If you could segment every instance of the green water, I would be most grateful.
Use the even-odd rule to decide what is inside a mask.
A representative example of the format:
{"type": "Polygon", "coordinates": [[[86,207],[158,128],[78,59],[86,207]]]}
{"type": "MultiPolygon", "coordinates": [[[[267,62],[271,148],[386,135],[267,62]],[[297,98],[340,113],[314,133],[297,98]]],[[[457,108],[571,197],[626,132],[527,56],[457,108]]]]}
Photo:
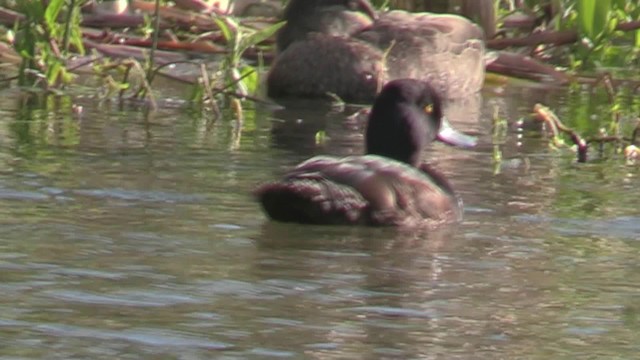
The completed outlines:
{"type": "Polygon", "coordinates": [[[465,222],[430,232],[411,230],[307,226],[269,223],[249,194],[254,185],[273,178],[312,154],[361,154],[361,126],[345,122],[343,113],[326,114],[314,107],[288,112],[249,108],[241,127],[229,116],[212,124],[179,105],[148,114],[137,107],[82,98],[36,101],[4,89],[0,105],[0,359],[95,359],[324,358],[527,359],[631,359],[640,352],[640,226],[638,165],[628,165],[610,151],[586,164],[576,164],[570,152],[552,150],[540,130],[512,131],[500,139],[492,137],[492,117],[495,107],[512,124],[540,101],[552,106],[563,116],[588,132],[598,128],[579,114],[606,114],[606,103],[589,92],[520,87],[488,89],[483,95],[480,119],[462,117],[457,124],[480,138],[479,148],[467,151],[436,145],[424,152],[449,178],[466,202],[465,222]],[[83,106],[80,114],[71,111],[71,104],[83,106]],[[493,160],[499,149],[503,161],[493,160]]]}

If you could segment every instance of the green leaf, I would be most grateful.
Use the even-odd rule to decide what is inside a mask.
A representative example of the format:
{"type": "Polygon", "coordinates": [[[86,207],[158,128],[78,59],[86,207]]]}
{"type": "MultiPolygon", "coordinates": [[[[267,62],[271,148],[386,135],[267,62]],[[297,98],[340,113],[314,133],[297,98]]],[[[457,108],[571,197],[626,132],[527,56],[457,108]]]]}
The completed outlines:
{"type": "Polygon", "coordinates": [[[28,22],[32,22],[36,23],[41,21],[44,15],[44,10],[42,2],[38,0],[26,0],[24,1],[19,1],[16,3],[18,11],[26,16],[28,22]]]}
{"type": "Polygon", "coordinates": [[[595,9],[595,4],[596,0],[577,0],[577,6],[578,22],[580,26],[581,33],[589,38],[593,38],[594,28],[594,21],[593,21],[595,9]]]}
{"type": "Polygon", "coordinates": [[[61,10],[65,3],[65,0],[51,0],[48,5],[45,12],[45,21],[49,29],[53,29],[57,27],[57,20],[61,10]]]}
{"type": "Polygon", "coordinates": [[[225,19],[218,18],[213,19],[221,31],[224,38],[227,42],[232,42],[233,32],[227,22],[226,23],[225,19]]]}
{"type": "Polygon", "coordinates": [[[48,69],[47,72],[47,82],[50,86],[51,85],[55,84],[58,78],[58,77],[64,70],[61,63],[59,62],[55,62],[51,64],[50,64],[48,69]]]}
{"type": "Polygon", "coordinates": [[[608,22],[609,12],[613,9],[612,6],[611,0],[577,0],[578,21],[582,34],[593,40],[605,31],[608,22]]]}
{"type": "Polygon", "coordinates": [[[249,94],[252,94],[256,92],[259,84],[259,77],[257,72],[254,67],[248,65],[244,65],[240,70],[240,76],[244,78],[242,81],[245,86],[249,94]]]}
{"type": "Polygon", "coordinates": [[[598,36],[605,31],[608,21],[609,17],[609,13],[613,10],[611,0],[598,0],[595,2],[594,27],[595,32],[594,36],[598,36]]]}
{"type": "Polygon", "coordinates": [[[241,53],[247,49],[260,43],[273,36],[286,22],[278,22],[266,28],[257,31],[243,38],[239,47],[241,53]]]}

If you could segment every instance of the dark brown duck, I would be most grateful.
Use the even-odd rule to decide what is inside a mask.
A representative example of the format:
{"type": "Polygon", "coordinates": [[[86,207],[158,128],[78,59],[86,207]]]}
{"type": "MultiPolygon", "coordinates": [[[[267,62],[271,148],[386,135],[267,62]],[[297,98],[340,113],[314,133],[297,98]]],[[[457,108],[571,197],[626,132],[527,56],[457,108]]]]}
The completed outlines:
{"type": "Polygon", "coordinates": [[[429,143],[435,140],[458,146],[474,146],[475,139],[454,131],[442,116],[441,101],[428,83],[411,79],[402,79],[389,82],[377,97],[370,114],[365,138],[367,155],[338,158],[323,156],[315,157],[300,164],[285,176],[282,180],[261,185],[254,193],[269,217],[277,221],[319,224],[346,224],[402,226],[409,225],[430,225],[459,220],[462,215],[461,201],[443,176],[420,161],[420,151],[429,143]]]}
{"type": "Polygon", "coordinates": [[[377,13],[367,0],[290,0],[284,12],[284,19],[287,23],[278,34],[277,41],[279,53],[269,73],[267,80],[268,95],[272,97],[322,97],[331,92],[348,101],[371,101],[382,85],[391,80],[402,78],[413,78],[427,81],[446,98],[464,97],[479,91],[484,81],[485,53],[482,29],[467,19],[456,15],[423,13],[416,14],[400,11],[377,13]]]}

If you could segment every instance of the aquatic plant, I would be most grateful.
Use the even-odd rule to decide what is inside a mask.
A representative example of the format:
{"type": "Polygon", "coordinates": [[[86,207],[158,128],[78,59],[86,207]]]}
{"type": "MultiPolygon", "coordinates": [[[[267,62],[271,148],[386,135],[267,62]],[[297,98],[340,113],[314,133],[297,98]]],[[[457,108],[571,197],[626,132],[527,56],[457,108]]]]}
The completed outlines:
{"type": "Polygon", "coordinates": [[[245,95],[255,92],[258,86],[258,75],[256,67],[247,64],[242,62],[242,57],[246,50],[260,43],[273,36],[284,23],[280,22],[260,30],[247,27],[243,25],[233,17],[228,16],[216,18],[215,21],[221,31],[226,43],[227,54],[221,66],[226,76],[225,84],[236,84],[233,86],[241,95],[245,95]]]}
{"type": "MultiPolygon", "coordinates": [[[[83,54],[85,46],[99,55],[86,60],[85,65],[93,62],[94,72],[105,80],[107,95],[117,92],[120,97],[131,91],[133,97],[150,99],[155,76],[161,72],[166,75],[168,66],[177,63],[191,63],[201,75],[179,80],[195,85],[192,99],[197,104],[204,104],[215,113],[220,105],[242,110],[232,99],[251,99],[259,84],[263,63],[268,63],[272,52],[272,44],[269,40],[282,24],[270,19],[261,19],[258,25],[215,9],[181,9],[169,2],[160,0],[128,2],[131,11],[102,19],[100,14],[81,14],[80,8],[87,0],[25,0],[0,3],[3,14],[2,23],[13,28],[3,30],[12,46],[18,62],[17,80],[20,85],[39,85],[48,89],[59,88],[72,81],[75,68],[69,61],[71,55],[83,54]],[[6,10],[15,11],[15,20],[7,20],[6,10]],[[197,54],[203,58],[194,59],[185,53],[197,54]],[[122,76],[115,80],[119,70],[122,76]],[[89,29],[97,26],[99,31],[89,29]]],[[[561,84],[577,80],[572,74],[612,67],[627,68],[629,64],[640,64],[640,3],[621,0],[484,0],[482,6],[493,5],[492,12],[498,19],[491,25],[500,26],[497,37],[489,39],[487,46],[496,49],[524,47],[518,51],[500,54],[502,68],[487,70],[537,80],[550,77],[561,84]],[[514,14],[524,15],[526,26],[508,27],[514,14]]],[[[464,11],[477,0],[426,1],[421,0],[371,0],[380,7],[406,6],[419,10],[432,10],[431,6],[452,8],[455,3],[464,11]]],[[[8,51],[0,51],[0,61],[6,61],[8,51]]]]}
{"type": "Polygon", "coordinates": [[[588,150],[595,148],[600,157],[604,157],[605,145],[609,144],[615,155],[624,155],[625,159],[635,161],[638,156],[638,135],[640,131],[640,119],[637,115],[639,112],[637,107],[628,108],[629,96],[625,88],[618,88],[614,85],[610,76],[607,74],[602,76],[594,86],[592,95],[604,95],[602,96],[584,96],[584,91],[577,89],[575,97],[571,97],[567,105],[568,113],[564,116],[571,122],[571,126],[566,125],[554,111],[548,107],[541,104],[534,105],[532,118],[545,124],[545,127],[550,135],[550,145],[557,149],[569,147],[565,141],[565,137],[569,138],[570,147],[577,153],[577,162],[587,162],[588,150]],[[593,100],[600,103],[608,101],[609,105],[598,111],[593,108],[593,100]],[[600,88],[604,90],[599,94],[594,94],[600,88]]]}
{"type": "Polygon", "coordinates": [[[637,20],[640,16],[640,3],[623,0],[578,0],[575,4],[575,19],[582,40],[576,48],[574,65],[592,67],[598,65],[614,65],[623,66],[632,58],[637,58],[640,47],[640,24],[637,20]]]}
{"type": "Polygon", "coordinates": [[[16,2],[16,10],[22,15],[16,24],[13,45],[22,60],[19,66],[18,77],[18,83],[23,86],[34,85],[42,83],[47,87],[69,83],[72,78],[71,74],[64,65],[72,46],[75,53],[84,53],[84,49],[79,25],[80,19],[79,10],[81,5],[75,0],[52,0],[45,6],[45,2],[37,0],[25,0],[16,2]],[[64,22],[58,22],[62,16],[64,22]]]}
{"type": "MultiPolygon", "coordinates": [[[[242,59],[248,50],[258,48],[259,44],[272,37],[284,23],[279,22],[260,29],[243,25],[238,19],[232,16],[218,16],[213,19],[224,41],[223,58],[218,64],[218,68],[212,71],[206,64],[200,64],[200,82],[195,86],[190,99],[200,105],[208,105],[216,119],[220,114],[218,99],[221,94],[235,114],[238,121],[244,119],[241,99],[250,99],[254,101],[264,101],[253,96],[259,88],[260,81],[259,74],[263,72],[262,52],[258,50],[258,65],[252,65],[242,59]]],[[[270,47],[264,50],[270,50],[270,47]]]]}

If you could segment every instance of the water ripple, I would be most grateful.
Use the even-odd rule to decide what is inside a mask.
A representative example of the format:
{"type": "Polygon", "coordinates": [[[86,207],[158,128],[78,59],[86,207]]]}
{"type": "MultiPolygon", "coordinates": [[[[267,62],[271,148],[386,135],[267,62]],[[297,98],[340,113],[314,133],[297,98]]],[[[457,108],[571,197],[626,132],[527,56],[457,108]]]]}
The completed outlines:
{"type": "Polygon", "coordinates": [[[175,203],[182,203],[201,202],[206,200],[205,195],[191,195],[161,191],[152,191],[130,190],[119,188],[114,188],[110,189],[91,189],[73,190],[73,193],[84,196],[102,198],[110,198],[119,200],[132,201],[156,202],[175,203]]]}
{"type": "Polygon", "coordinates": [[[392,317],[415,318],[424,318],[431,319],[436,317],[435,312],[422,310],[401,308],[394,307],[376,306],[362,306],[360,307],[353,307],[345,309],[348,311],[365,314],[366,315],[376,315],[392,317]]]}
{"type": "Polygon", "coordinates": [[[115,331],[103,329],[97,329],[59,324],[40,324],[33,326],[33,329],[51,335],[59,337],[74,337],[91,338],[101,340],[118,340],[132,342],[150,346],[169,347],[201,348],[211,350],[221,350],[230,349],[233,345],[225,343],[213,341],[193,336],[187,336],[179,332],[156,329],[144,329],[115,331]]]}
{"type": "Polygon", "coordinates": [[[46,290],[40,293],[45,296],[59,300],[79,303],[96,304],[115,306],[142,307],[159,307],[170,306],[180,304],[193,304],[202,302],[190,296],[163,292],[145,291],[141,291],[122,292],[110,294],[99,294],[81,291],[71,290],[46,290]]]}
{"type": "Polygon", "coordinates": [[[47,195],[32,191],[22,191],[10,189],[0,189],[0,199],[5,200],[13,200],[36,201],[44,201],[49,199],[49,196],[47,195]]]}
{"type": "Polygon", "coordinates": [[[529,223],[551,223],[553,230],[560,234],[568,236],[590,236],[595,235],[640,240],[640,217],[630,216],[623,216],[606,219],[591,219],[553,218],[535,215],[520,215],[513,217],[517,220],[529,223]]]}
{"type": "Polygon", "coordinates": [[[78,268],[61,268],[59,269],[54,269],[51,273],[64,276],[83,277],[95,278],[111,280],[120,280],[125,278],[127,276],[123,273],[118,273],[102,271],[88,269],[78,268]]]}

